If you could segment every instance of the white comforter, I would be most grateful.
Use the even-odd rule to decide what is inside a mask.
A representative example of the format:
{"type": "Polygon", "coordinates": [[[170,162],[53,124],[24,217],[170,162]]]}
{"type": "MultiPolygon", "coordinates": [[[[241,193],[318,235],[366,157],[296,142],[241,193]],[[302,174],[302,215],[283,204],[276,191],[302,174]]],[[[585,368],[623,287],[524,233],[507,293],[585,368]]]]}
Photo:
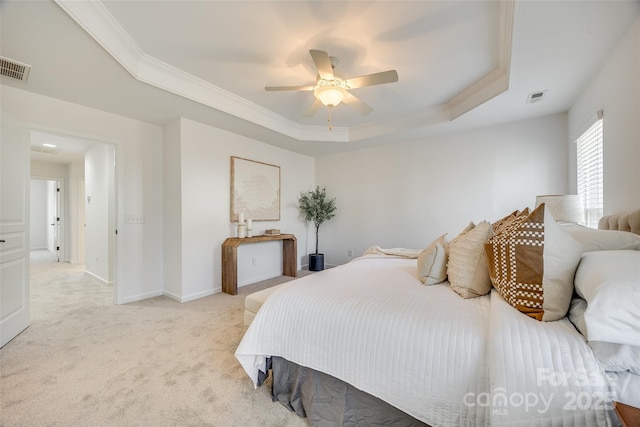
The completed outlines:
{"type": "Polygon", "coordinates": [[[453,292],[446,283],[426,287],[417,279],[416,259],[378,258],[363,257],[348,264],[298,279],[284,285],[266,301],[251,324],[236,352],[236,357],[252,380],[256,383],[259,370],[265,371],[267,356],[280,356],[295,363],[327,373],[379,398],[432,426],[538,425],[607,425],[604,408],[605,386],[590,350],[568,321],[542,323],[526,317],[509,306],[498,294],[464,300],[453,292]],[[557,375],[582,375],[558,385],[557,375]]]}
{"type": "Polygon", "coordinates": [[[520,313],[509,305],[494,289],[491,295],[491,309],[489,354],[491,378],[491,426],[608,426],[606,410],[612,408],[612,394],[608,390],[606,379],[591,350],[584,339],[566,317],[554,322],[539,322],[520,313]]]}

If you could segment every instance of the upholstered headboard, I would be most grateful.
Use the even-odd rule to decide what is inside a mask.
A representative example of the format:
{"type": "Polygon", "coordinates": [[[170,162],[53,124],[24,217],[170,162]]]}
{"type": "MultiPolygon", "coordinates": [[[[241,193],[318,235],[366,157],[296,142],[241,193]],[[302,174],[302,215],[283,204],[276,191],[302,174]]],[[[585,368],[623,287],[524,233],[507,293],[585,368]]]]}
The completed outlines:
{"type": "Polygon", "coordinates": [[[628,213],[603,216],[600,220],[598,226],[599,229],[605,229],[629,231],[640,235],[640,210],[636,210],[628,213]]]}

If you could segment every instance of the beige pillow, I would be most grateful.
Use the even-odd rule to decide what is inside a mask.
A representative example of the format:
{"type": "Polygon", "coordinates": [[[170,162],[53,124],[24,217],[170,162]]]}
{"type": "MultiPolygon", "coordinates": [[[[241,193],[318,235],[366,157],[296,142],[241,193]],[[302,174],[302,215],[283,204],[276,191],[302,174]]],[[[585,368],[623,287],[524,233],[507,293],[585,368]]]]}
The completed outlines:
{"type": "Polygon", "coordinates": [[[492,226],[488,221],[483,221],[472,228],[468,227],[449,243],[449,256],[447,270],[448,279],[453,290],[464,298],[472,298],[487,294],[491,289],[491,283],[489,275],[486,256],[483,247],[484,243],[493,235],[492,226]]]}
{"type": "Polygon", "coordinates": [[[489,240],[484,246],[489,262],[489,268],[492,284],[505,299],[509,303],[518,310],[529,316],[541,321],[553,321],[564,317],[568,311],[574,288],[573,280],[583,247],[567,233],[555,220],[543,203],[527,216],[522,215],[489,240]]]}
{"type": "Polygon", "coordinates": [[[423,284],[430,285],[440,283],[446,280],[447,274],[448,243],[446,239],[446,233],[435,240],[425,249],[419,255],[417,265],[419,278],[423,284]]]}

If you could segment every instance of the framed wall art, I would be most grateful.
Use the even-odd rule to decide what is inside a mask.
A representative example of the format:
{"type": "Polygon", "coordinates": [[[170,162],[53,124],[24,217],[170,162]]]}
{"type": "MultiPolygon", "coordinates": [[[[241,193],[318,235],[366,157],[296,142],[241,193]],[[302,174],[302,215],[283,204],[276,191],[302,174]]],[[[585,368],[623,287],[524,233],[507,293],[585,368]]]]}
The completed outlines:
{"type": "Polygon", "coordinates": [[[231,189],[230,194],[231,198],[230,221],[237,222],[240,214],[245,218],[256,221],[280,221],[280,167],[262,162],[231,156],[231,189]]]}

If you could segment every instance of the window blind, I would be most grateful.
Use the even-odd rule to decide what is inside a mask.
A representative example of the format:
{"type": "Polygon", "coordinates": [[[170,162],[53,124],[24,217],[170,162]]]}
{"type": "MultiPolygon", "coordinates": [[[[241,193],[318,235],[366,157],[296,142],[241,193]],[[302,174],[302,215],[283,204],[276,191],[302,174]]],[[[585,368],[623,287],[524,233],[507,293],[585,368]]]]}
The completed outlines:
{"type": "Polygon", "coordinates": [[[599,111],[598,118],[577,140],[577,191],[584,201],[585,213],[585,221],[583,224],[592,228],[597,228],[599,219],[603,216],[603,125],[602,112],[599,111]]]}

